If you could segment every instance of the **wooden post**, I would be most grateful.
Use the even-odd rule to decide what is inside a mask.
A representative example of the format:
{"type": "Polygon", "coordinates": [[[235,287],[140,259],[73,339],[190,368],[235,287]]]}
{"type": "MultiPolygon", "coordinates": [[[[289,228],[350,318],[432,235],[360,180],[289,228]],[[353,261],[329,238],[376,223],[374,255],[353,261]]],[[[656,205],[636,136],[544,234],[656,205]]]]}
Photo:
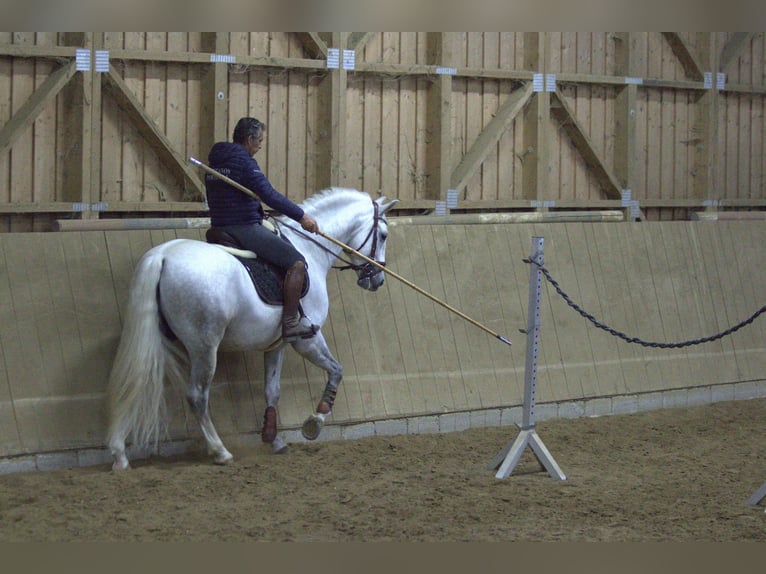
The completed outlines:
{"type": "MultiPolygon", "coordinates": [[[[718,176],[716,167],[718,150],[719,92],[716,86],[717,82],[716,76],[719,69],[719,44],[716,32],[702,32],[697,35],[698,45],[701,53],[700,60],[704,70],[712,74],[712,86],[703,92],[697,101],[697,110],[693,132],[696,140],[695,145],[695,156],[693,172],[693,187],[692,192],[695,198],[703,200],[715,200],[720,198],[716,192],[719,188],[717,180],[718,176]]],[[[716,209],[710,204],[706,210],[716,209]]]]}
{"type": "MultiPolygon", "coordinates": [[[[93,81],[94,71],[78,72],[62,91],[64,106],[67,111],[63,137],[64,145],[60,153],[64,167],[62,175],[62,201],[90,205],[93,172],[92,167],[93,149],[92,110],[93,81]]],[[[93,33],[67,33],[63,36],[67,45],[93,50],[93,33]]],[[[83,210],[82,218],[87,219],[92,213],[88,210],[83,210]]],[[[94,64],[91,56],[91,70],[94,64]]]]}
{"type": "MultiPolygon", "coordinates": [[[[630,83],[618,89],[614,110],[615,133],[614,156],[614,164],[615,174],[624,190],[635,190],[636,140],[636,123],[638,92],[638,84],[630,83]]],[[[628,77],[636,77],[640,76],[637,45],[638,37],[636,33],[614,33],[616,69],[616,74],[628,77]]],[[[626,208],[625,221],[632,221],[626,208]]]]}
{"type": "MultiPolygon", "coordinates": [[[[450,74],[438,74],[428,89],[427,100],[427,110],[428,142],[426,154],[426,171],[428,175],[426,183],[426,194],[429,199],[446,200],[452,172],[452,143],[451,120],[453,82],[450,74]]],[[[453,67],[453,34],[446,32],[433,32],[428,34],[427,64],[441,67],[453,67]]]]}
{"type": "MultiPolygon", "coordinates": [[[[207,154],[214,143],[218,141],[229,141],[232,135],[228,133],[229,100],[228,81],[228,64],[224,62],[216,62],[209,65],[200,82],[201,102],[199,131],[200,137],[200,152],[203,158],[207,159],[207,154]]],[[[201,33],[201,45],[203,50],[212,54],[227,54],[230,50],[230,34],[226,32],[201,33]]]]}
{"type": "MultiPolygon", "coordinates": [[[[528,199],[535,201],[541,201],[545,198],[548,182],[548,125],[550,121],[550,93],[543,91],[535,94],[525,112],[523,123],[523,138],[524,144],[522,176],[523,196],[528,199]]],[[[524,69],[537,73],[546,74],[546,45],[549,39],[545,32],[524,33],[524,69]]]]}
{"type": "Polygon", "coordinates": [[[341,50],[340,59],[341,63],[338,68],[329,69],[319,88],[318,100],[317,127],[314,132],[317,134],[319,155],[316,168],[316,189],[322,189],[331,186],[343,185],[346,178],[345,162],[346,130],[346,106],[347,72],[342,66],[343,56],[342,52],[348,44],[348,32],[334,32],[324,36],[327,48],[336,48],[341,50]]]}

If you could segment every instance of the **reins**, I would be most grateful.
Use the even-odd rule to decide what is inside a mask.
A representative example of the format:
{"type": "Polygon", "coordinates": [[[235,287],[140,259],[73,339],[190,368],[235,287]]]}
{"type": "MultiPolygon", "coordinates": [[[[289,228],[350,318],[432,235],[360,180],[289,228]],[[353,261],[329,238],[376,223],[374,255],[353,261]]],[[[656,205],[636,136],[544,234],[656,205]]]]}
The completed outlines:
{"type": "MultiPolygon", "coordinates": [[[[366,262],[367,266],[356,266],[356,269],[368,269],[365,273],[369,272],[370,266],[378,269],[401,282],[434,302],[450,311],[511,347],[511,341],[505,337],[497,333],[453,307],[437,298],[408,280],[387,268],[383,262],[374,261],[375,251],[371,250],[372,259],[320,230],[317,234],[338,246],[346,253],[354,255],[366,262]]],[[[195,158],[189,157],[190,161],[208,173],[220,179],[249,196],[258,199],[257,195],[252,191],[244,186],[211,168],[195,158]]],[[[370,231],[362,246],[369,240],[371,233],[373,236],[373,248],[377,248],[377,233],[370,231]]],[[[373,201],[376,209],[374,227],[375,231],[378,221],[378,205],[373,201]]],[[[353,268],[355,264],[351,263],[349,268],[353,268]]],[[[328,252],[332,252],[323,246],[328,252]]],[[[312,239],[315,243],[320,244],[312,239]]]]}

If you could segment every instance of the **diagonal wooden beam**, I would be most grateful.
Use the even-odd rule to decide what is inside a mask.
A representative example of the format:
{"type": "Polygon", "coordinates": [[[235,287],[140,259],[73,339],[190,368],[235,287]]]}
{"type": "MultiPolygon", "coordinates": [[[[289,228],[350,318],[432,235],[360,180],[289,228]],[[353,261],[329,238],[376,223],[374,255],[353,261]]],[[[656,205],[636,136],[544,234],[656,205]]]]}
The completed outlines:
{"type": "Polygon", "coordinates": [[[0,130],[0,154],[4,153],[7,149],[11,147],[26,128],[30,126],[47,104],[51,102],[76,73],[76,62],[72,60],[49,75],[40,86],[24,103],[0,130]]]}
{"type": "Polygon", "coordinates": [[[725,72],[728,67],[739,58],[746,47],[750,46],[752,40],[755,33],[751,32],[736,32],[727,43],[722,50],[719,62],[719,71],[725,72]]]}
{"type": "Polygon", "coordinates": [[[109,73],[103,74],[104,82],[104,87],[108,89],[117,104],[128,116],[134,125],[157,154],[161,162],[179,172],[188,179],[199,194],[204,198],[204,189],[202,181],[194,169],[190,166],[185,157],[175,150],[172,143],[160,129],[148,114],[114,67],[110,65],[109,73]]]}
{"type": "Polygon", "coordinates": [[[563,97],[558,92],[552,93],[558,105],[551,105],[551,113],[561,125],[570,138],[604,191],[607,197],[611,199],[621,199],[621,185],[618,179],[600,156],[572,110],[563,97]]]}
{"type": "Polygon", "coordinates": [[[691,47],[678,33],[672,32],[663,32],[662,34],[668,42],[677,58],[681,63],[685,71],[687,76],[696,80],[702,80],[704,77],[704,72],[701,64],[699,60],[695,55],[691,47]]]}
{"type": "Polygon", "coordinates": [[[348,41],[348,49],[355,51],[357,55],[362,51],[369,42],[374,35],[378,34],[375,32],[354,32],[350,34],[348,41]]]}
{"type": "Polygon", "coordinates": [[[318,32],[299,32],[295,34],[302,42],[305,52],[315,59],[326,59],[327,55],[327,43],[320,36],[318,32]]]}
{"type": "Polygon", "coordinates": [[[488,154],[495,146],[505,132],[530,99],[533,93],[533,87],[531,81],[511,94],[499,108],[496,114],[479,135],[474,143],[458,165],[451,174],[450,183],[451,189],[458,189],[464,186],[470,178],[474,174],[488,154]]]}

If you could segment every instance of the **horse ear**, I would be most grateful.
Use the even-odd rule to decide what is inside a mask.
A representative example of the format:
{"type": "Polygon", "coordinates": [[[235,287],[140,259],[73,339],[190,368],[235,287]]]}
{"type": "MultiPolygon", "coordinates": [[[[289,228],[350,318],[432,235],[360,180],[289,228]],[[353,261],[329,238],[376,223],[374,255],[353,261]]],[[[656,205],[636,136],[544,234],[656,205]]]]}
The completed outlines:
{"type": "Polygon", "coordinates": [[[382,196],[375,201],[379,204],[381,215],[384,214],[398,203],[399,201],[398,199],[394,199],[387,203],[386,202],[386,196],[382,196]]]}

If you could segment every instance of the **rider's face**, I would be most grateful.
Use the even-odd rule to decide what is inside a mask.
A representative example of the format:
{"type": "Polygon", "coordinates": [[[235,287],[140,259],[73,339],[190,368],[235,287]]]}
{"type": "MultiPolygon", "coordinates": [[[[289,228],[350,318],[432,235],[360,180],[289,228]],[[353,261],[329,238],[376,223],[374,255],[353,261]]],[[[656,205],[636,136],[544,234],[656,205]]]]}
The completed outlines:
{"type": "Polygon", "coordinates": [[[248,136],[246,144],[246,148],[251,156],[253,156],[261,149],[264,138],[264,134],[261,130],[257,137],[252,135],[248,136]]]}

